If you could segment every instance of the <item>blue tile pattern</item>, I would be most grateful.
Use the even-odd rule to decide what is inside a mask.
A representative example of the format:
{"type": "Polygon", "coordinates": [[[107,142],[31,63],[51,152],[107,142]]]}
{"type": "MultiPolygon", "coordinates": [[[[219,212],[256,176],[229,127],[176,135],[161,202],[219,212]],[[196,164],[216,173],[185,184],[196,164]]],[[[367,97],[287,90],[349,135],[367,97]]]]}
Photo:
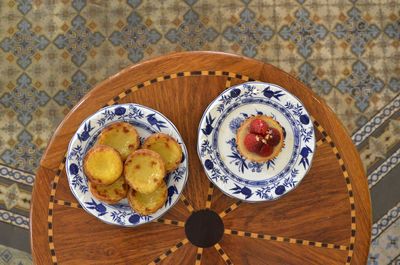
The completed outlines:
{"type": "Polygon", "coordinates": [[[202,48],[208,42],[212,42],[218,35],[217,31],[211,27],[207,28],[199,19],[198,14],[192,10],[189,10],[183,17],[184,20],[181,25],[177,29],[173,29],[169,30],[165,36],[167,39],[173,43],[179,43],[179,45],[187,50],[198,50],[202,48]]]}
{"type": "Polygon", "coordinates": [[[332,88],[332,85],[328,80],[324,79],[322,80],[317,77],[314,72],[315,68],[314,66],[309,63],[305,62],[304,64],[299,67],[299,79],[306,84],[314,88],[314,91],[316,91],[320,94],[329,94],[332,88]]]}
{"type": "Polygon", "coordinates": [[[256,19],[256,13],[250,9],[246,8],[241,12],[240,16],[240,20],[237,24],[233,26],[229,26],[224,30],[223,35],[228,41],[236,43],[242,47],[242,53],[249,57],[255,57],[257,54],[257,47],[263,42],[271,39],[273,34],[272,29],[268,26],[260,24],[256,19]]]}
{"type": "Polygon", "coordinates": [[[124,47],[129,53],[128,57],[132,62],[136,62],[140,61],[143,57],[144,50],[149,46],[158,42],[161,38],[161,34],[154,29],[149,29],[146,25],[142,23],[142,18],[137,12],[133,11],[127,19],[128,24],[120,31],[114,31],[111,35],[109,39],[113,45],[120,46],[124,47]]]}
{"type": "Polygon", "coordinates": [[[372,95],[379,92],[383,89],[384,85],[383,81],[375,77],[368,72],[367,65],[361,61],[357,61],[352,65],[353,73],[347,78],[340,81],[337,86],[339,90],[343,93],[347,93],[355,99],[357,108],[362,112],[366,110],[369,105],[369,100],[372,95]]]}
{"type": "Polygon", "coordinates": [[[295,22],[289,25],[282,27],[279,33],[282,38],[286,40],[290,40],[296,44],[299,53],[305,58],[309,57],[312,52],[312,46],[316,41],[324,39],[328,32],[324,25],[314,23],[310,18],[310,13],[306,9],[302,8],[295,13],[296,18],[295,22]]]}
{"type": "Polygon", "coordinates": [[[389,37],[396,40],[400,40],[400,20],[399,20],[387,25],[384,31],[388,37],[389,37]]]}
{"type": "Polygon", "coordinates": [[[16,1],[18,2],[18,10],[23,14],[25,14],[29,12],[32,8],[32,6],[31,1],[27,0],[20,0],[16,1]]]}
{"type": "Polygon", "coordinates": [[[362,18],[360,10],[354,7],[347,12],[348,18],[343,24],[336,24],[334,34],[337,38],[342,39],[351,44],[351,48],[352,52],[358,56],[362,55],[365,51],[365,47],[369,42],[369,41],[378,37],[380,33],[380,29],[374,24],[370,24],[362,18]]]}
{"type": "Polygon", "coordinates": [[[72,75],[72,84],[66,89],[68,90],[62,90],[58,91],[56,95],[55,94],[54,99],[58,104],[63,106],[66,105],[72,109],[73,105],[77,103],[80,98],[81,98],[87,93],[91,86],[87,82],[87,77],[86,75],[83,71],[79,70],[72,75]]]}
{"type": "Polygon", "coordinates": [[[72,26],[65,34],[61,34],[56,37],[54,43],[58,48],[62,49],[66,49],[72,56],[72,62],[78,66],[81,66],[86,60],[86,54],[91,50],[93,46],[96,47],[100,46],[105,39],[105,37],[99,32],[92,32],[86,25],[86,20],[78,14],[71,22],[72,26]]]}
{"type": "Polygon", "coordinates": [[[38,168],[39,162],[45,148],[38,148],[33,142],[33,136],[26,130],[24,130],[17,136],[18,142],[13,149],[8,149],[3,152],[0,156],[3,161],[8,165],[17,168],[28,171],[34,168],[38,168]]]}
{"type": "Polygon", "coordinates": [[[32,85],[32,79],[28,75],[24,73],[17,80],[17,85],[11,92],[7,92],[3,94],[0,98],[0,102],[3,106],[11,108],[18,114],[17,118],[20,123],[25,126],[31,122],[32,118],[32,113],[37,110],[40,106],[44,106],[50,99],[49,95],[44,91],[39,91],[32,85]]]}
{"type": "Polygon", "coordinates": [[[26,69],[32,62],[32,58],[37,52],[45,49],[49,45],[49,40],[43,35],[38,35],[31,30],[32,26],[28,20],[24,19],[17,24],[18,31],[10,37],[6,37],[0,42],[0,46],[3,50],[3,51],[11,53],[18,58],[17,63],[21,68],[26,69]]]}

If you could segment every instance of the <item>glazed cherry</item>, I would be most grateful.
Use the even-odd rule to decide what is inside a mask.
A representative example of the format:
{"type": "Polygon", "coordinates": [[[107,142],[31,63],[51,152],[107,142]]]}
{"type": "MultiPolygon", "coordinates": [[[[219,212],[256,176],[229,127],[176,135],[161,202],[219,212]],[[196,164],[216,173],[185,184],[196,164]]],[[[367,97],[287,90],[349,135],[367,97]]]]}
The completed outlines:
{"type": "Polygon", "coordinates": [[[254,118],[250,123],[248,129],[249,134],[245,135],[244,144],[245,148],[249,151],[263,157],[267,157],[271,156],[274,150],[274,147],[278,145],[281,140],[280,132],[276,128],[270,127],[268,123],[264,119],[254,118]]]}
{"type": "Polygon", "coordinates": [[[260,135],[265,136],[268,130],[268,124],[264,121],[260,119],[254,119],[250,124],[250,133],[256,134],[260,135]]]}
{"type": "Polygon", "coordinates": [[[247,150],[248,150],[251,152],[257,153],[261,148],[263,145],[262,140],[261,142],[262,137],[251,133],[247,135],[246,136],[244,140],[244,144],[247,150]]]}
{"type": "Polygon", "coordinates": [[[270,128],[270,129],[267,134],[266,139],[268,144],[272,146],[274,146],[278,145],[281,139],[281,138],[280,134],[278,130],[274,128],[270,128]]]}
{"type": "Polygon", "coordinates": [[[273,147],[268,144],[263,144],[263,145],[259,151],[258,154],[261,156],[266,157],[270,156],[273,152],[273,147]]]}

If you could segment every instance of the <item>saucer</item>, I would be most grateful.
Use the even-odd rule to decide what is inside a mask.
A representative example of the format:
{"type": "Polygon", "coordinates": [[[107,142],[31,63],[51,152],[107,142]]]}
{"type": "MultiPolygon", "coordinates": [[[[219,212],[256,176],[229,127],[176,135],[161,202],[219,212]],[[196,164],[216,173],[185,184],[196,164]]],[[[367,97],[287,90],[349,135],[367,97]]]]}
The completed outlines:
{"type": "Polygon", "coordinates": [[[208,107],[204,113],[199,126],[197,152],[208,178],[223,192],[229,196],[242,200],[252,202],[268,201],[277,199],[294,189],[301,181],[310,169],[315,149],[315,142],[314,128],[309,114],[300,100],[283,88],[273,84],[258,82],[250,82],[230,87],[220,94],[208,107]],[[237,149],[236,138],[236,133],[241,124],[248,118],[257,115],[267,115],[278,121],[284,130],[284,146],[278,156],[264,163],[252,162],[241,155],[237,149]]]}

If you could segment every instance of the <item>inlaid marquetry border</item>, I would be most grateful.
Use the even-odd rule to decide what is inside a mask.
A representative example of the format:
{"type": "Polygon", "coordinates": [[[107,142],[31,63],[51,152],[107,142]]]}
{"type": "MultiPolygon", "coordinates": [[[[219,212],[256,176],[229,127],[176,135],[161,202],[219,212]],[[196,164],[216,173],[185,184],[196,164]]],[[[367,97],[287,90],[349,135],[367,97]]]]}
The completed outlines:
{"type": "Polygon", "coordinates": [[[220,218],[224,218],[227,214],[231,212],[240,206],[240,203],[241,205],[243,201],[239,200],[238,200],[226,209],[220,213],[219,214],[220,218]]]}
{"type": "MultiPolygon", "coordinates": [[[[351,234],[349,246],[344,246],[335,244],[312,241],[255,233],[244,231],[225,229],[225,234],[235,235],[266,240],[270,240],[331,249],[348,250],[346,265],[350,264],[353,255],[356,231],[356,210],[354,200],[354,196],[350,178],[340,154],[333,141],[321,125],[313,118],[314,125],[323,136],[316,144],[318,147],[325,143],[329,144],[339,163],[345,180],[350,202],[351,216],[351,234]]],[[[245,82],[250,81],[257,81],[243,74],[224,71],[185,71],[162,76],[140,83],[127,89],[108,102],[105,106],[113,105],[131,93],[155,83],[182,77],[201,76],[218,76],[227,78],[225,88],[230,87],[232,79],[235,78],[245,82]]],[[[57,170],[51,186],[48,209],[48,236],[49,248],[53,265],[57,264],[57,260],[53,236],[53,213],[55,204],[76,208],[82,208],[79,204],[56,199],[55,196],[57,187],[62,171],[65,167],[66,155],[65,155],[57,170]]],[[[149,264],[156,264],[163,260],[188,242],[187,237],[167,250],[149,264]]],[[[213,246],[226,264],[234,264],[218,243],[213,246]]],[[[164,219],[161,218],[152,222],[155,222],[183,227],[186,222],[164,219]]],[[[237,208],[243,202],[239,200],[219,214],[221,218],[237,208]]],[[[214,186],[210,181],[206,203],[206,209],[211,208],[211,202],[214,186]]],[[[180,199],[184,204],[190,213],[195,210],[185,196],[181,194],[180,199]]],[[[200,265],[201,263],[203,248],[197,248],[195,264],[200,265]]]]}
{"type": "Polygon", "coordinates": [[[196,256],[195,265],[200,265],[201,263],[203,252],[203,248],[199,247],[200,248],[197,248],[196,256]]]}
{"type": "Polygon", "coordinates": [[[210,180],[209,185],[207,196],[205,207],[206,209],[210,209],[211,207],[212,197],[214,189],[214,185],[210,180]]]}
{"type": "Polygon", "coordinates": [[[180,199],[184,204],[189,212],[193,212],[194,210],[190,203],[182,193],[180,196],[180,199]]]}
{"type": "Polygon", "coordinates": [[[259,233],[247,232],[239,230],[226,229],[225,228],[224,233],[230,235],[234,235],[242,237],[247,237],[251,238],[267,240],[281,242],[285,242],[293,244],[298,244],[308,246],[313,246],[322,248],[335,249],[344,250],[348,250],[348,247],[343,245],[313,241],[298,239],[286,237],[270,235],[259,233]]]}
{"type": "Polygon", "coordinates": [[[172,225],[176,226],[183,227],[185,226],[185,222],[181,221],[173,220],[163,218],[159,218],[153,221],[153,222],[165,224],[172,225]]]}
{"type": "Polygon", "coordinates": [[[81,208],[83,207],[79,204],[74,202],[71,202],[63,200],[56,199],[55,198],[54,203],[58,205],[71,207],[74,208],[81,208]]]}
{"type": "Polygon", "coordinates": [[[355,239],[356,231],[356,212],[355,201],[352,187],[350,177],[348,173],[344,162],[335,144],[331,138],[320,124],[314,119],[313,120],[314,126],[322,133],[324,141],[325,141],[330,145],[332,150],[336,157],[341,169],[343,175],[345,179],[349,198],[351,213],[351,232],[350,243],[348,249],[348,253],[346,261],[346,265],[350,265],[354,250],[355,239]]]}
{"type": "Polygon", "coordinates": [[[53,264],[57,264],[57,259],[55,249],[54,240],[53,235],[54,237],[53,228],[53,215],[55,200],[55,196],[57,187],[61,174],[62,170],[64,170],[66,158],[66,156],[65,155],[57,170],[55,176],[51,185],[51,190],[49,199],[48,212],[48,240],[50,253],[53,264]]]}
{"type": "Polygon", "coordinates": [[[243,81],[257,81],[249,77],[241,74],[223,71],[186,71],[184,72],[180,72],[158,77],[144,82],[136,85],[128,89],[116,96],[105,105],[106,106],[115,105],[113,104],[118,104],[118,101],[125,97],[129,94],[137,90],[158,82],[162,82],[167,80],[174,79],[181,77],[202,76],[224,76],[228,78],[229,82],[227,81],[228,87],[232,78],[239,79],[243,81]]]}
{"type": "Polygon", "coordinates": [[[190,241],[186,238],[185,238],[178,243],[172,247],[148,264],[149,265],[153,265],[157,264],[179,249],[180,248],[189,242],[190,241]]]}
{"type": "Polygon", "coordinates": [[[215,250],[216,249],[218,253],[227,265],[233,265],[233,263],[229,257],[226,253],[218,243],[217,242],[214,246],[215,250]]]}

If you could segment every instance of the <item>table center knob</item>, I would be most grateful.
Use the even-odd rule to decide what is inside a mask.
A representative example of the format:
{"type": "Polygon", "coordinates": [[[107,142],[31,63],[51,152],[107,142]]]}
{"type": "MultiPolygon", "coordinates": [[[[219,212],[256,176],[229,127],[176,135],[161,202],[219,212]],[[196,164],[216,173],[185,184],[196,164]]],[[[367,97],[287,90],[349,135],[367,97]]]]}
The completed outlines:
{"type": "Polygon", "coordinates": [[[207,209],[203,209],[192,213],[190,217],[186,220],[185,231],[187,237],[192,244],[199,247],[210,247],[219,242],[223,236],[224,230],[224,225],[222,220],[216,212],[207,209]]]}

